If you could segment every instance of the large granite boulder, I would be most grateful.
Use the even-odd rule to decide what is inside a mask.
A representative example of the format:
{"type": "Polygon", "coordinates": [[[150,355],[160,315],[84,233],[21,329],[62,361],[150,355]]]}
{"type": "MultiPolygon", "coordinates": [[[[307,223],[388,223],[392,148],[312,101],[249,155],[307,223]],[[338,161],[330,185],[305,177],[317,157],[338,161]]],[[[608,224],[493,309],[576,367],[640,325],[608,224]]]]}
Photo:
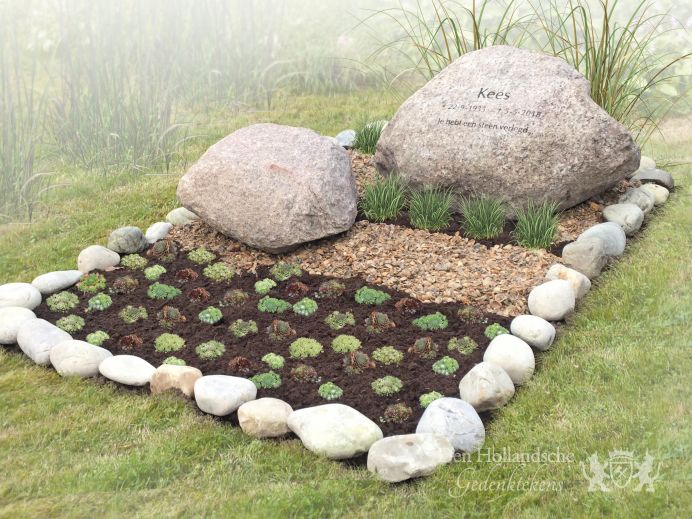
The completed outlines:
{"type": "Polygon", "coordinates": [[[463,55],[442,71],[404,103],[382,133],[374,160],[383,173],[399,172],[409,184],[453,186],[463,195],[482,193],[501,198],[514,206],[531,201],[555,201],[562,208],[571,207],[611,187],[639,168],[640,152],[626,128],[613,119],[590,98],[588,80],[562,59],[523,49],[505,46],[494,46],[463,55]]]}
{"type": "Polygon", "coordinates": [[[348,230],[354,223],[357,210],[357,194],[348,154],[341,146],[309,129],[269,124],[257,124],[236,131],[212,146],[180,180],[177,193],[182,204],[215,229],[250,246],[274,253],[284,252],[304,243],[348,230]]]}

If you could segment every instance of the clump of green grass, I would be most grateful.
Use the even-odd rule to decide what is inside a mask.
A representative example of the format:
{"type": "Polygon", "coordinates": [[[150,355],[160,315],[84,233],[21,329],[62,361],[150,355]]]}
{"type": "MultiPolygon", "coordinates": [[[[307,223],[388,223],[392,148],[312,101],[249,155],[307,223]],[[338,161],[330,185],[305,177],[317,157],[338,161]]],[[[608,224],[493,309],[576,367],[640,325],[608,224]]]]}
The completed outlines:
{"type": "Polygon", "coordinates": [[[516,216],[517,220],[513,235],[517,242],[524,247],[546,249],[552,244],[557,232],[557,227],[559,220],[556,203],[552,202],[537,203],[529,202],[526,206],[516,209],[516,216]]]}
{"type": "Polygon", "coordinates": [[[466,198],[461,201],[462,223],[462,229],[467,237],[475,239],[491,239],[500,235],[503,231],[505,220],[505,209],[502,201],[483,195],[475,197],[466,198]]]}
{"type": "Polygon", "coordinates": [[[454,200],[454,195],[453,190],[449,188],[433,187],[428,187],[418,190],[412,191],[409,203],[409,215],[411,223],[415,228],[424,229],[431,231],[438,231],[447,228],[452,217],[452,207],[454,200]]]}
{"type": "Polygon", "coordinates": [[[382,222],[395,219],[402,211],[406,203],[406,188],[404,183],[399,175],[391,175],[384,177],[379,177],[365,187],[360,203],[362,212],[369,221],[382,222]]]}
{"type": "Polygon", "coordinates": [[[388,121],[373,121],[364,124],[356,130],[353,146],[356,150],[369,154],[374,154],[381,134],[388,121]]]}

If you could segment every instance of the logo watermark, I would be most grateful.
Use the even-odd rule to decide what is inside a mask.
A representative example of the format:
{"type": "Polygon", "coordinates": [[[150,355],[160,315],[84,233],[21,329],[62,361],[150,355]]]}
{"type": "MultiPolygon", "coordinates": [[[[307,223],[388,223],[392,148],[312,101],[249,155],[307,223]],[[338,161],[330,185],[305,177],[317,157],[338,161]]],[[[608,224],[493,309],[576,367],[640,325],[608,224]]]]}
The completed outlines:
{"type": "Polygon", "coordinates": [[[631,488],[636,492],[644,491],[655,492],[654,484],[660,477],[660,462],[657,466],[655,475],[653,474],[655,460],[647,451],[641,462],[637,459],[632,451],[621,451],[617,450],[609,452],[609,458],[601,463],[597,454],[592,454],[589,459],[588,468],[584,462],[580,462],[582,472],[588,483],[588,491],[593,492],[598,491],[609,492],[614,488],[622,489],[631,488]]]}

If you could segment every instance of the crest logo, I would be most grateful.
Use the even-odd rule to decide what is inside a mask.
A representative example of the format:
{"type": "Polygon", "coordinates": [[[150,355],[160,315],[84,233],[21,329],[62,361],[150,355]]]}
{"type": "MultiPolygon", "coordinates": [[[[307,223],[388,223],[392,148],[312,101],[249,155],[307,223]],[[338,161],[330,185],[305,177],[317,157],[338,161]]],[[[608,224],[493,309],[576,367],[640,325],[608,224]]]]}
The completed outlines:
{"type": "Polygon", "coordinates": [[[660,477],[660,462],[657,467],[655,476],[653,475],[654,465],[654,458],[647,452],[641,462],[635,458],[632,451],[621,451],[617,450],[609,452],[609,458],[601,463],[597,455],[593,454],[589,457],[588,470],[585,462],[580,462],[583,474],[589,484],[588,491],[597,491],[608,492],[613,488],[623,489],[628,487],[635,481],[634,491],[638,492],[646,488],[646,492],[654,492],[654,484],[660,477]]]}

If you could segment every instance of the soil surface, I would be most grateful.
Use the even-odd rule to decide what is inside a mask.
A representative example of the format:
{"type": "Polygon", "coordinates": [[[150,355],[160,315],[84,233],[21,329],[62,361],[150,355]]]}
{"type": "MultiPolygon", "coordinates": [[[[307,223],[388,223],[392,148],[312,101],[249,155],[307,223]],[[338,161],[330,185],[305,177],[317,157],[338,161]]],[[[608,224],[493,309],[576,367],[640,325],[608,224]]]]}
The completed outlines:
{"type": "MultiPolygon", "coordinates": [[[[80,296],[80,303],[72,313],[80,315],[87,321],[83,330],[73,334],[75,339],[84,340],[88,334],[97,330],[107,331],[111,338],[102,345],[114,354],[135,354],[157,366],[173,355],[200,369],[205,374],[224,374],[248,377],[271,370],[260,358],[271,351],[286,358],[285,367],[275,371],[281,375],[282,385],[276,389],[261,389],[257,397],[272,396],[286,401],[295,409],[327,403],[316,393],[320,383],[330,381],[341,387],[345,394],[337,401],[354,407],[380,425],[386,435],[413,432],[423,411],[418,402],[419,395],[435,390],[447,396],[458,396],[458,382],[481,359],[489,341],[483,333],[488,324],[499,323],[508,329],[509,318],[482,312],[477,322],[467,323],[458,317],[459,303],[422,304],[414,315],[396,309],[396,303],[409,295],[399,291],[373,285],[357,278],[339,280],[347,287],[342,295],[335,298],[315,298],[320,283],[334,278],[305,274],[277,284],[268,295],[294,303],[303,297],[288,293],[287,286],[298,281],[307,286],[307,295],[318,301],[318,312],[308,317],[297,315],[291,310],[281,314],[261,313],[256,306],[261,296],[254,291],[254,282],[270,275],[267,267],[259,267],[255,273],[238,273],[230,283],[211,282],[202,275],[203,267],[190,262],[181,251],[172,263],[161,263],[168,270],[158,281],[180,288],[183,293],[171,301],[155,301],[146,296],[149,284],[141,271],[118,269],[104,273],[109,289],[117,278],[129,275],[139,280],[139,285],[131,294],[112,294],[113,306],[102,312],[85,311],[90,294],[81,294],[76,288],[70,291],[80,296]],[[389,344],[404,354],[404,359],[399,366],[378,364],[357,374],[348,374],[343,367],[344,354],[335,352],[331,347],[332,339],[341,333],[356,336],[362,343],[361,351],[369,355],[377,348],[389,344]],[[290,358],[289,346],[296,337],[307,337],[318,340],[323,346],[323,353],[312,359],[299,360],[290,358]],[[355,291],[366,284],[385,291],[392,296],[388,302],[375,306],[357,304],[354,298],[355,291]],[[403,380],[403,388],[398,394],[388,397],[376,396],[370,387],[373,380],[391,374],[403,380]],[[447,317],[450,326],[440,331],[422,331],[411,323],[416,317],[440,311],[447,317]],[[154,341],[161,333],[176,333],[186,340],[186,347],[176,352],[161,353],[154,349],[154,341]],[[364,322],[374,310],[386,313],[397,326],[379,334],[368,333],[364,322]],[[417,338],[430,337],[440,347],[435,359],[425,359],[407,351],[417,338]],[[201,360],[195,352],[196,345],[214,339],[225,344],[226,352],[216,360],[201,360]],[[407,404],[414,412],[403,424],[384,422],[382,418],[388,405],[400,402],[407,404]],[[325,317],[334,310],[353,312],[356,324],[334,332],[324,323],[325,317]],[[271,340],[266,330],[275,318],[287,321],[296,332],[296,336],[278,342],[271,340]],[[187,320],[168,330],[159,324],[157,314],[165,305],[177,307],[187,320]],[[145,306],[149,318],[134,324],[125,324],[117,314],[127,305],[145,306]],[[478,348],[468,356],[447,349],[449,338],[469,336],[478,343],[478,348]],[[236,319],[255,320],[259,333],[238,339],[227,328],[236,319]],[[314,367],[320,379],[319,383],[297,382],[290,376],[291,369],[302,363],[314,367]],[[444,376],[433,372],[432,363],[446,355],[455,358],[461,367],[454,375],[444,376]],[[242,289],[250,298],[240,307],[218,305],[228,289],[242,289]],[[210,306],[221,308],[224,318],[219,324],[209,325],[198,320],[198,313],[210,306]],[[239,356],[247,358],[251,367],[248,372],[238,372],[229,367],[230,360],[239,356]],[[191,301],[187,293],[196,288],[205,288],[211,296],[206,302],[191,301]],[[175,273],[183,269],[192,269],[200,275],[195,281],[180,282],[175,273]],[[123,346],[122,337],[134,334],[142,338],[143,345],[138,347],[123,346]]],[[[39,317],[55,323],[63,315],[52,311],[43,303],[35,312],[39,317]]]]}

